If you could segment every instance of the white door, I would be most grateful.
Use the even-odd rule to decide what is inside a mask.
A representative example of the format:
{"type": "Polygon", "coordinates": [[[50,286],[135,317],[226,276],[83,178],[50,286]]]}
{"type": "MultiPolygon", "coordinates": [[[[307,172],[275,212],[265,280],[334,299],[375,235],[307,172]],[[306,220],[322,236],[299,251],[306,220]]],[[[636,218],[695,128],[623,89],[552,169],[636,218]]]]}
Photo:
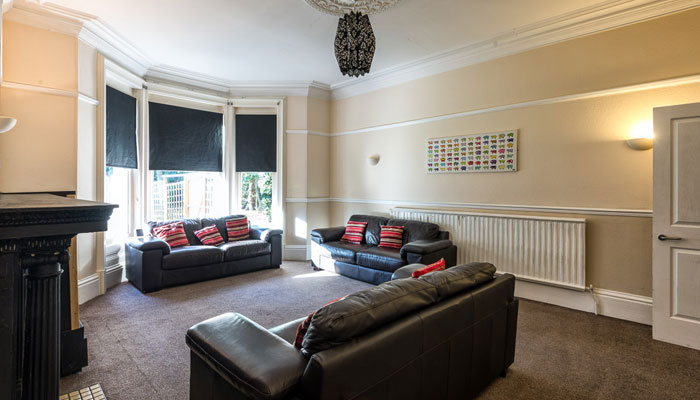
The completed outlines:
{"type": "Polygon", "coordinates": [[[654,127],[655,135],[653,161],[653,334],[655,339],[693,348],[700,349],[700,103],[654,108],[654,127]]]}

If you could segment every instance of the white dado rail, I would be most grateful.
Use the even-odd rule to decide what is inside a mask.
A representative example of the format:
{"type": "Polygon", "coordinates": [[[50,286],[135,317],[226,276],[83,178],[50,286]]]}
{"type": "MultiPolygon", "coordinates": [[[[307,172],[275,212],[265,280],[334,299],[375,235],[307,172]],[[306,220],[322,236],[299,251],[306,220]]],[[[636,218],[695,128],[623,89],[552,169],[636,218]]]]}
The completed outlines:
{"type": "Polygon", "coordinates": [[[457,264],[479,261],[494,263],[499,272],[513,273],[518,279],[578,290],[585,290],[585,219],[577,218],[565,218],[465,212],[409,208],[391,208],[391,217],[437,223],[442,230],[449,231],[451,239],[458,248],[457,264]]]}

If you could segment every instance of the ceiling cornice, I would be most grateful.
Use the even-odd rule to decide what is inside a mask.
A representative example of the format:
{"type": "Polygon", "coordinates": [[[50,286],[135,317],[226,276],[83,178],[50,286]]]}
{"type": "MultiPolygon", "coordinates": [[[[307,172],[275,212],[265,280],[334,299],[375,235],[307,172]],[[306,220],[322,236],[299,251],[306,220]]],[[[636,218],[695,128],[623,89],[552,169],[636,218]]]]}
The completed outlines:
{"type": "Polygon", "coordinates": [[[112,61],[146,81],[177,85],[190,89],[204,89],[211,92],[238,97],[309,96],[324,99],[332,98],[339,99],[350,97],[513,54],[587,35],[686,10],[700,6],[700,0],[611,0],[586,8],[511,30],[506,33],[484,40],[397,66],[374,72],[362,78],[350,79],[331,85],[314,81],[231,81],[169,66],[157,65],[146,55],[96,16],[69,9],[41,0],[3,0],[3,13],[12,10],[3,17],[8,20],[75,36],[94,47],[112,61]]]}
{"type": "Polygon", "coordinates": [[[348,79],[342,82],[331,85],[333,99],[340,99],[350,97],[392,86],[494,59],[579,37],[686,10],[700,6],[700,0],[609,0],[599,4],[521,27],[491,38],[401,65],[374,72],[360,78],[348,79]]]}
{"type": "Polygon", "coordinates": [[[221,93],[227,93],[232,97],[266,97],[289,96],[307,96],[325,99],[330,99],[330,86],[316,81],[230,81],[169,66],[160,65],[150,68],[147,73],[145,79],[150,82],[173,83],[191,87],[203,88],[221,93]]]}

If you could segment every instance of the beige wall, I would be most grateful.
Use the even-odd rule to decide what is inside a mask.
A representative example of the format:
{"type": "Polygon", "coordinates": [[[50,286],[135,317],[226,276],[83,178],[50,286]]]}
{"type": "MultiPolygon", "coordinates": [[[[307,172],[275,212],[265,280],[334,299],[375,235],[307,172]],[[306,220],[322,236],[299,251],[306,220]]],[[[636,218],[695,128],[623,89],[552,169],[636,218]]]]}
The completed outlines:
{"type": "Polygon", "coordinates": [[[8,88],[7,84],[21,84],[61,90],[75,93],[77,89],[77,39],[70,36],[22,25],[6,20],[3,25],[3,86],[0,90],[0,115],[17,117],[18,123],[13,130],[0,136],[0,192],[53,191],[72,191],[76,189],[76,160],[77,98],[72,97],[8,88]]]}
{"type": "MultiPolygon", "coordinates": [[[[382,204],[341,201],[331,202],[331,225],[343,224],[351,213],[373,213],[388,214],[392,201],[439,202],[649,210],[652,206],[652,151],[633,151],[624,144],[633,126],[644,120],[652,120],[652,107],[700,101],[700,83],[510,109],[395,128],[381,128],[372,132],[332,137],[330,147],[330,197],[343,199],[382,200],[382,204]],[[483,133],[519,129],[518,172],[429,175],[425,174],[425,138],[483,133]],[[378,166],[370,166],[366,158],[375,153],[382,157],[378,166]]],[[[573,95],[691,75],[700,74],[700,48],[695,44],[700,33],[700,9],[682,13],[490,61],[350,98],[333,101],[331,105],[331,131],[335,133],[524,102],[573,95]]],[[[549,213],[538,212],[537,215],[581,217],[587,219],[587,282],[597,287],[651,297],[651,218],[549,213]]]]}
{"type": "MultiPolygon", "coordinates": [[[[285,164],[286,168],[285,179],[285,199],[328,198],[330,191],[329,151],[330,137],[313,134],[318,132],[327,133],[330,128],[330,101],[313,97],[287,97],[287,113],[286,130],[302,132],[285,135],[285,164]]],[[[286,202],[286,217],[285,244],[289,246],[303,246],[308,244],[309,233],[312,229],[329,226],[329,205],[324,203],[286,202]]],[[[301,258],[302,249],[295,252],[287,252],[288,258],[301,258]]]]}

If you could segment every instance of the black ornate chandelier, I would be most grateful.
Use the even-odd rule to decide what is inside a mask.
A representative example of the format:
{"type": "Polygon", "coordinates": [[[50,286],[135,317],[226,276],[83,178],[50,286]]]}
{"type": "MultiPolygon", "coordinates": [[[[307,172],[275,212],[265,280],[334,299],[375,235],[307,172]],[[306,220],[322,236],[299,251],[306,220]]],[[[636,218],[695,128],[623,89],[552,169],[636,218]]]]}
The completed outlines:
{"type": "Polygon", "coordinates": [[[371,66],[376,46],[376,42],[372,27],[368,15],[353,11],[344,15],[339,20],[334,44],[335,56],[342,74],[345,75],[356,77],[369,73],[371,66]]]}
{"type": "Polygon", "coordinates": [[[322,12],[340,17],[335,38],[334,47],[335,56],[342,74],[347,76],[358,77],[369,73],[376,48],[376,41],[369,18],[370,14],[381,12],[395,5],[401,0],[303,0],[309,5],[322,12]]]}

